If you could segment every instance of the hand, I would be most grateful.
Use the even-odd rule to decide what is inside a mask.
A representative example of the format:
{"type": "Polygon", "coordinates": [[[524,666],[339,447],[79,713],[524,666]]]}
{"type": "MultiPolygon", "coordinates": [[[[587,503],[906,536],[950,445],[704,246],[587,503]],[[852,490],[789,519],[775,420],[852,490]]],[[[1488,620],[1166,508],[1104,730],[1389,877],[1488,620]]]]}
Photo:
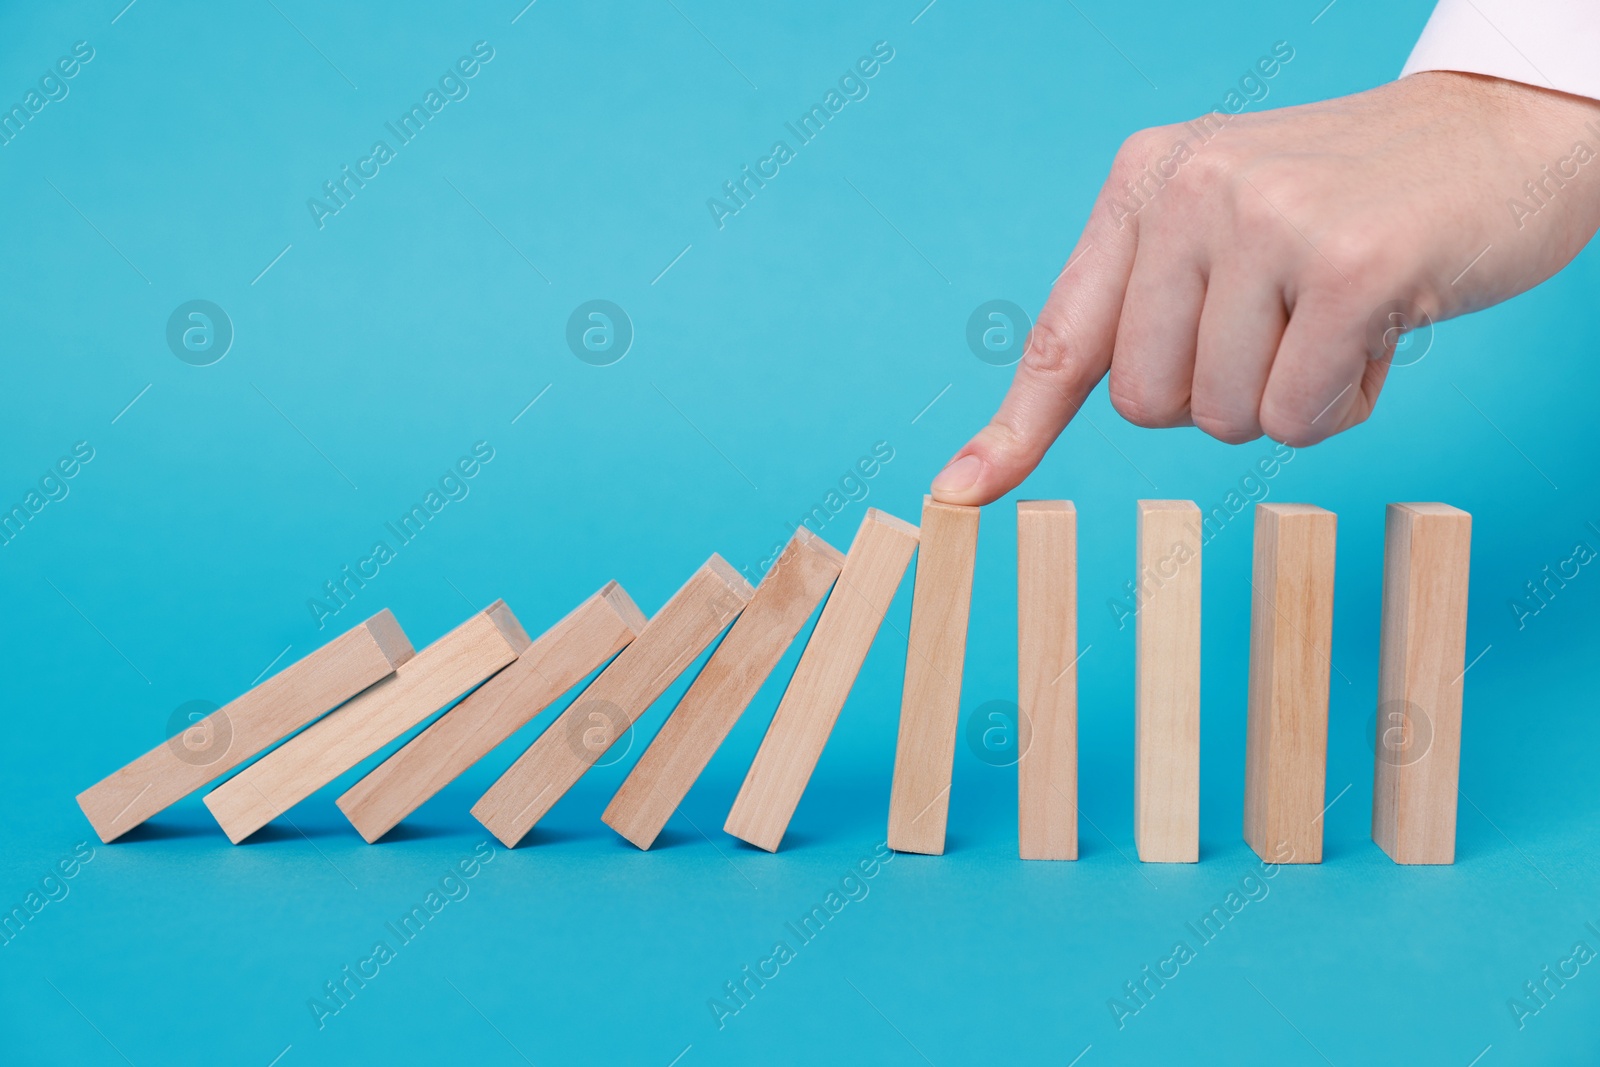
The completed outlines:
{"type": "Polygon", "coordinates": [[[1128,421],[1143,427],[1193,426],[1232,444],[1265,435],[1299,448],[1365,421],[1383,384],[1398,331],[1385,328],[1384,307],[1403,300],[1436,321],[1492,305],[1534,286],[1570,261],[1600,226],[1600,102],[1478,75],[1420,73],[1354,96],[1285,109],[1144,130],[1129,138],[1118,153],[1082,236],[1039,316],[1009,390],[993,420],[960,450],[931,486],[937,500],[963,504],[987,504],[1025,479],[1108,370],[1111,404],[1128,421]]]}

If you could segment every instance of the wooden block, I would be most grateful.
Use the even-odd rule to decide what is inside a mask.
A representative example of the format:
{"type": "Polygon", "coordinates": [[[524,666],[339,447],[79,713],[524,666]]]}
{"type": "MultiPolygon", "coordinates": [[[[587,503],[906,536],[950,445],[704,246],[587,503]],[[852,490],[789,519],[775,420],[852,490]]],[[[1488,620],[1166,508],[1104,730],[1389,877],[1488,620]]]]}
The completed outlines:
{"type": "Polygon", "coordinates": [[[1244,838],[1260,857],[1275,863],[1320,863],[1322,859],[1337,516],[1321,507],[1295,504],[1258,504],[1255,511],[1254,553],[1244,819],[1244,838]]]}
{"type": "Polygon", "coordinates": [[[1390,504],[1387,511],[1380,653],[1375,777],[1372,837],[1397,864],[1448,864],[1454,861],[1472,517],[1467,512],[1440,503],[1390,504]]]}
{"type": "Polygon", "coordinates": [[[1022,859],[1077,860],[1077,648],[1076,511],[1069,501],[1022,501],[1018,503],[1018,724],[1019,854],[1022,859]]]}
{"type": "Polygon", "coordinates": [[[1138,611],[1136,627],[1136,690],[1135,837],[1138,854],[1143,862],[1194,862],[1198,861],[1200,708],[1199,704],[1201,560],[1200,510],[1191,501],[1138,501],[1138,611]]]}
{"type": "Polygon", "coordinates": [[[500,671],[340,796],[337,804],[368,843],[378,839],[589,674],[602,666],[643,631],[646,619],[621,586],[611,581],[530,644],[514,662],[500,671]]]}
{"type": "Polygon", "coordinates": [[[606,809],[601,819],[639,848],[648,849],[812,613],[833,585],[843,564],[845,555],[801,526],[757,588],[753,598],[639,760],[606,809]]]}
{"type": "Polygon", "coordinates": [[[503,601],[497,602],[423,649],[385,680],[369,688],[204,797],[204,801],[231,841],[238,843],[517,658],[530,640],[503,601]]]}
{"type": "Polygon", "coordinates": [[[102,841],[109,842],[390,674],[414,655],[412,646],[387,608],[273,676],[78,795],[77,801],[102,841]]]}
{"type": "Polygon", "coordinates": [[[919,528],[872,507],[859,527],[840,574],[733,805],[725,825],[725,831],[769,852],[777,849],[919,541],[919,528]]]}
{"type": "Polygon", "coordinates": [[[755,592],[745,579],[718,555],[713,554],[648,622],[640,634],[501,776],[472,808],[472,814],[507,847],[514,847],[542,817],[695,660],[731,620],[738,617],[755,592]]]}
{"type": "Polygon", "coordinates": [[[979,508],[941,503],[924,496],[897,744],[891,791],[887,843],[895,851],[939,855],[944,851],[955,744],[959,728],[961,688],[979,524],[979,508]]]}

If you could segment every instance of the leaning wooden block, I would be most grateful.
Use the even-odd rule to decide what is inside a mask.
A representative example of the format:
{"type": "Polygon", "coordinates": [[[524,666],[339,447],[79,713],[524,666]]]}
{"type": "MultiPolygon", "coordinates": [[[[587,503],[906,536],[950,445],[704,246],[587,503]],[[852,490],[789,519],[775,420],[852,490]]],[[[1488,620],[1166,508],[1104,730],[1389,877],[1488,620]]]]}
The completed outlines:
{"type": "Polygon", "coordinates": [[[745,578],[715,553],[647,623],[641,633],[502,775],[472,808],[472,814],[507,847],[513,847],[671,684],[744,608],[754,593],[745,578]]]}
{"type": "Polygon", "coordinates": [[[1441,503],[1391,504],[1387,510],[1372,837],[1395,862],[1405,864],[1450,864],[1454,858],[1461,733],[1471,528],[1469,513],[1441,503]]]}
{"type": "Polygon", "coordinates": [[[337,804],[368,843],[378,839],[589,674],[603,665],[641,632],[646,619],[618,583],[611,581],[524,649],[519,657],[429,726],[338,798],[337,804]]]}
{"type": "Polygon", "coordinates": [[[389,678],[363,692],[203,798],[232,843],[238,843],[517,658],[530,641],[505,603],[498,601],[419,652],[389,678]]]}
{"type": "Polygon", "coordinates": [[[767,851],[776,851],[918,543],[918,528],[873,507],[868,511],[852,543],[843,567],[725,823],[725,831],[767,851]]]}
{"type": "Polygon", "coordinates": [[[1260,504],[1256,505],[1244,817],[1244,838],[1259,856],[1272,862],[1320,863],[1322,859],[1337,516],[1308,504],[1260,504]]]}
{"type": "Polygon", "coordinates": [[[1077,860],[1077,668],[1076,511],[1069,501],[1022,501],[1018,503],[1018,724],[1019,854],[1022,859],[1077,860]]]}
{"type": "Polygon", "coordinates": [[[961,687],[979,523],[979,508],[934,502],[930,496],[924,499],[896,754],[891,789],[887,845],[896,851],[940,855],[944,850],[955,746],[959,725],[961,687]]]}
{"type": "Polygon", "coordinates": [[[1199,510],[1193,502],[1143,500],[1138,502],[1136,668],[1135,842],[1140,859],[1145,862],[1197,862],[1199,805],[1201,528],[1199,510]]]}
{"type": "Polygon", "coordinates": [[[648,849],[812,613],[833,585],[845,560],[842,553],[801,526],[757,588],[753,598],[639,760],[602,815],[603,821],[640,848],[648,849]]]}
{"type": "Polygon", "coordinates": [[[413,656],[413,648],[391,613],[386,609],[271,677],[171,739],[79,794],[76,799],[102,841],[109,842],[390,674],[413,656]]]}

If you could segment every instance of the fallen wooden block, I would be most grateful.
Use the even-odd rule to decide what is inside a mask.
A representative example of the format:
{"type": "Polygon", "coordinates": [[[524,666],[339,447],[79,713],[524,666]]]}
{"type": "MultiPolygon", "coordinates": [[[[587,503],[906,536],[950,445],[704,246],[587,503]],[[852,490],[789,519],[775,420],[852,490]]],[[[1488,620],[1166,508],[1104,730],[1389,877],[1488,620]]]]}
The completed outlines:
{"type": "Polygon", "coordinates": [[[1019,854],[1022,859],[1077,860],[1077,634],[1076,511],[1069,501],[1019,501],[1018,506],[1018,662],[1019,704],[1018,726],[1019,854]]]}
{"type": "Polygon", "coordinates": [[[304,657],[78,795],[78,803],[102,841],[109,842],[387,676],[414,656],[413,648],[391,613],[386,609],[304,657]]]}
{"type": "Polygon", "coordinates": [[[725,824],[725,831],[767,851],[776,851],[918,543],[919,528],[874,508],[868,510],[847,554],[846,561],[739,792],[725,824]]]}
{"type": "Polygon", "coordinates": [[[505,604],[498,601],[414,655],[389,678],[369,688],[204,797],[204,801],[231,841],[236,844],[517,658],[530,640],[505,604]]]}
{"type": "Polygon", "coordinates": [[[801,526],[754,592],[754,596],[616,793],[601,819],[639,848],[648,849],[836,579],[844,562],[843,553],[801,526]]]}
{"type": "Polygon", "coordinates": [[[518,657],[341,795],[335,803],[369,843],[377,840],[589,674],[598,669],[635,638],[645,625],[645,618],[620,585],[611,581],[534,641],[518,657]]]}
{"type": "Polygon", "coordinates": [[[896,753],[891,789],[887,843],[895,851],[939,855],[944,851],[955,744],[959,728],[962,679],[979,524],[979,508],[941,503],[926,496],[923,507],[896,753]]]}
{"type": "Polygon", "coordinates": [[[1372,839],[1398,864],[1447,864],[1454,863],[1470,555],[1471,515],[1441,503],[1390,504],[1387,511],[1381,633],[1372,839]]]}
{"type": "Polygon", "coordinates": [[[1257,504],[1255,519],[1247,742],[1243,830],[1245,840],[1261,858],[1276,863],[1320,863],[1322,859],[1337,517],[1323,508],[1296,504],[1257,504]]]}
{"type": "Polygon", "coordinates": [[[507,847],[513,847],[671,684],[742,610],[755,593],[746,580],[718,555],[713,555],[647,623],[640,634],[499,778],[471,809],[474,816],[507,847]]]}
{"type": "Polygon", "coordinates": [[[1198,861],[1200,712],[1199,703],[1201,558],[1200,511],[1193,502],[1144,500],[1138,502],[1137,560],[1136,685],[1135,842],[1140,859],[1145,862],[1194,862],[1198,861]]]}

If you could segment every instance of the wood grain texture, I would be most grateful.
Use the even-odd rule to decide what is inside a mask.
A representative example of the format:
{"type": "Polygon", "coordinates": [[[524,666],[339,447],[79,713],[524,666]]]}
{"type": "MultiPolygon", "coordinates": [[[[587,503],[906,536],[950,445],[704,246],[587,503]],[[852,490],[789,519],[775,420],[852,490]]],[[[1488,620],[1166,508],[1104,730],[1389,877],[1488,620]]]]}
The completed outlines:
{"type": "Polygon", "coordinates": [[[767,851],[776,851],[918,543],[919,528],[872,507],[858,529],[841,572],[726,820],[725,831],[767,851]]]}
{"type": "Polygon", "coordinates": [[[1068,501],[1022,501],[1018,503],[1018,748],[1019,854],[1021,859],[1072,860],[1078,859],[1077,764],[1077,612],[1076,511],[1068,501]]]}
{"type": "Polygon", "coordinates": [[[236,844],[511,662],[529,645],[529,639],[505,604],[498,601],[423,649],[386,679],[369,688],[204,797],[204,801],[231,841],[236,844]]]}
{"type": "Polygon", "coordinates": [[[843,553],[801,526],[759,585],[747,606],[616,793],[601,819],[636,846],[648,849],[818,605],[833,586],[844,562],[843,553]]]}
{"type": "Polygon", "coordinates": [[[647,620],[621,586],[611,581],[547,630],[518,657],[345,792],[336,803],[367,842],[377,840],[593,671],[604,665],[641,632],[647,620]]]}
{"type": "Polygon", "coordinates": [[[1403,864],[1449,864],[1454,862],[1461,734],[1471,531],[1471,515],[1441,503],[1391,504],[1387,510],[1381,633],[1372,839],[1396,862],[1403,864]]]}
{"type": "Polygon", "coordinates": [[[896,752],[891,789],[887,843],[895,851],[939,855],[944,851],[955,746],[959,727],[961,690],[980,514],[978,508],[941,503],[924,496],[896,752]]]}
{"type": "Polygon", "coordinates": [[[599,758],[743,610],[755,592],[745,579],[719,556],[714,554],[648,622],[641,633],[499,778],[472,808],[472,814],[507,847],[514,847],[599,758]]]}
{"type": "Polygon", "coordinates": [[[384,610],[314,651],[78,795],[78,803],[102,841],[109,842],[392,673],[414,655],[413,648],[389,610],[384,610]]]}
{"type": "Polygon", "coordinates": [[[1138,502],[1138,612],[1136,624],[1136,682],[1135,843],[1143,862],[1198,862],[1199,807],[1201,526],[1199,509],[1192,502],[1143,500],[1138,502]]]}
{"type": "Polygon", "coordinates": [[[1320,863],[1322,859],[1337,520],[1333,513],[1307,504],[1258,504],[1255,510],[1247,742],[1243,832],[1245,840],[1261,858],[1276,863],[1320,863]]]}

